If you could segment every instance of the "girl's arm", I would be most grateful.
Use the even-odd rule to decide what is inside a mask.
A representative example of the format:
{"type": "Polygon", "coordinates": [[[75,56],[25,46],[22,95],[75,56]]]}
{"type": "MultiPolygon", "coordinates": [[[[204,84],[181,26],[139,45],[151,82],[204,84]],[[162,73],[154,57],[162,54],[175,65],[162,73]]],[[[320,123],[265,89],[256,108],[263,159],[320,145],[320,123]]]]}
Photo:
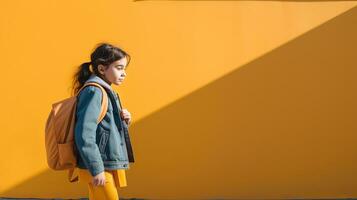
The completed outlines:
{"type": "Polygon", "coordinates": [[[97,120],[99,116],[101,108],[102,93],[99,87],[93,86],[88,86],[83,89],[78,97],[77,108],[76,114],[77,120],[75,126],[75,141],[77,148],[79,152],[90,172],[92,176],[94,176],[104,171],[104,167],[102,159],[100,153],[99,149],[96,143],[96,138],[97,120]]]}

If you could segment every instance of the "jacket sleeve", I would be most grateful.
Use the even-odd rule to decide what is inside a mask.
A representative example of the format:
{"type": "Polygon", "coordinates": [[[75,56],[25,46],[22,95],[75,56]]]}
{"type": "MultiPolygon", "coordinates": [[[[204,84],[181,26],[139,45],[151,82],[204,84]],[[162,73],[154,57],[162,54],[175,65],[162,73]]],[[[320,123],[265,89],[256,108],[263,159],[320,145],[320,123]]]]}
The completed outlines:
{"type": "Polygon", "coordinates": [[[77,100],[76,114],[75,133],[75,142],[79,153],[92,176],[94,176],[104,171],[104,166],[96,140],[97,120],[100,113],[102,97],[102,93],[99,87],[93,86],[86,86],[80,93],[77,100]]]}

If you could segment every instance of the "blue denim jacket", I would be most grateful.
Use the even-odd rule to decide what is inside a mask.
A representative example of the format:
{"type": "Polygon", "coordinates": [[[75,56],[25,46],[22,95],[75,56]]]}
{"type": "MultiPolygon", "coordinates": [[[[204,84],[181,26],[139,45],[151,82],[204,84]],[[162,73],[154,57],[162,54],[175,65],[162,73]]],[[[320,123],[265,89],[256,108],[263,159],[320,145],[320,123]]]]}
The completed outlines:
{"type": "Polygon", "coordinates": [[[111,87],[111,86],[98,76],[92,74],[90,78],[85,82],[96,82],[103,86],[107,92],[108,96],[108,109],[106,114],[102,121],[97,125],[97,120],[100,113],[102,97],[102,93],[99,87],[93,86],[87,86],[77,95],[76,120],[74,134],[77,155],[77,167],[80,168],[89,170],[93,177],[106,169],[110,170],[119,169],[129,169],[129,161],[127,149],[127,145],[125,141],[124,128],[125,128],[122,120],[119,115],[121,109],[119,101],[119,97],[115,91],[111,87]]]}

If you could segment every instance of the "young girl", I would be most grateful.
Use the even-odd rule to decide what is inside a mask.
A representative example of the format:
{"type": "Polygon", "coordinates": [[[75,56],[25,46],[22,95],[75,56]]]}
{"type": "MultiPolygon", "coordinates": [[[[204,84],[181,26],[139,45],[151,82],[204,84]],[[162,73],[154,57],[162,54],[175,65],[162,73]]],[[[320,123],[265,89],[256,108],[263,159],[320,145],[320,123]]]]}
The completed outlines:
{"type": "Polygon", "coordinates": [[[112,89],[111,84],[120,85],[124,80],[126,76],[125,70],[130,60],[130,56],[126,52],[119,48],[107,43],[100,43],[91,55],[91,61],[82,64],[74,77],[73,87],[75,95],[77,94],[77,103],[74,135],[77,155],[77,164],[80,182],[85,184],[89,187],[89,200],[119,200],[117,188],[126,186],[125,170],[129,168],[129,161],[131,144],[126,142],[124,132],[131,122],[131,115],[126,109],[122,109],[120,102],[119,95],[112,89]],[[98,117],[100,113],[103,93],[99,87],[91,85],[87,86],[80,90],[86,82],[92,82],[99,83],[106,91],[108,98],[108,109],[102,121],[97,124],[98,117]]]}

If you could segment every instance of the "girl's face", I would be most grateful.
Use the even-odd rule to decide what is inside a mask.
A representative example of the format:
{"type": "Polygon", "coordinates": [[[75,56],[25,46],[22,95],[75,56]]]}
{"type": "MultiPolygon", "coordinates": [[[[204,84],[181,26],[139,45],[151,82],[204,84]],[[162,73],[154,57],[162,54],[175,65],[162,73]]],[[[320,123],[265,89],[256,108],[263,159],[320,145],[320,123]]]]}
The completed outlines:
{"type": "Polygon", "coordinates": [[[110,86],[112,82],[113,83],[116,85],[120,85],[124,80],[126,76],[125,70],[126,68],[127,62],[127,58],[125,57],[112,63],[107,67],[107,70],[103,65],[99,65],[98,68],[100,73],[104,76],[104,79],[110,86]]]}

